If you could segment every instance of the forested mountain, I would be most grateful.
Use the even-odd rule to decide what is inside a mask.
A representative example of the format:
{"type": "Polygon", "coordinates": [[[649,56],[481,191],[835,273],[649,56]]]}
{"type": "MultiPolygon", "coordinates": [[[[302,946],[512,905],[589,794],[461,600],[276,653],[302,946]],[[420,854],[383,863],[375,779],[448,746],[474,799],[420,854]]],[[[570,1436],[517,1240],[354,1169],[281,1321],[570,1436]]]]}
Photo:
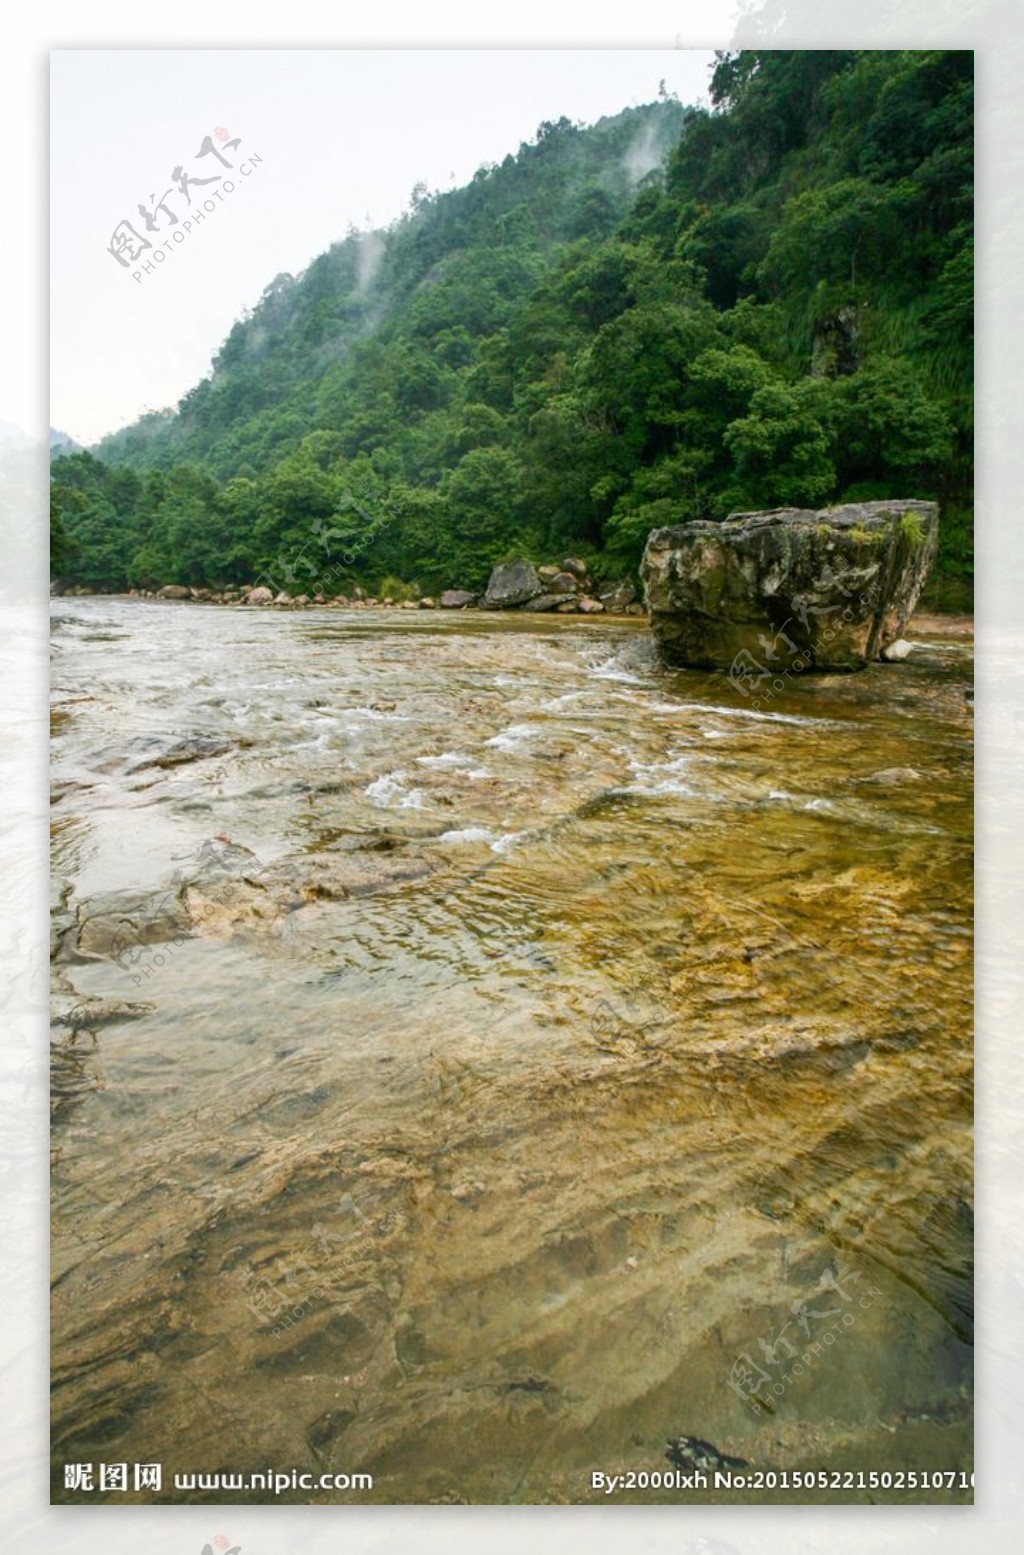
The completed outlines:
{"type": "Polygon", "coordinates": [[[633,569],[651,527],[743,508],[891,496],[937,497],[943,508],[943,539],[935,598],[962,605],[969,599],[972,471],[973,55],[960,52],[773,51],[718,55],[708,111],[664,99],[585,128],[561,119],[461,189],[437,195],[417,188],[409,210],[389,231],[348,235],[297,277],[276,277],[250,315],[235,323],[206,377],[178,404],[54,465],[55,570],[92,586],[241,582],[276,573],[316,535],[330,534],[354,559],[339,583],[399,578],[427,589],[481,585],[494,561],[513,554],[546,560],[572,547],[605,576],[633,569]],[[390,522],[367,537],[367,523],[386,509],[390,522]]]}
{"type": "Polygon", "coordinates": [[[67,434],[50,426],[49,433],[49,446],[51,459],[72,454],[81,451],[82,446],[67,434]]]}

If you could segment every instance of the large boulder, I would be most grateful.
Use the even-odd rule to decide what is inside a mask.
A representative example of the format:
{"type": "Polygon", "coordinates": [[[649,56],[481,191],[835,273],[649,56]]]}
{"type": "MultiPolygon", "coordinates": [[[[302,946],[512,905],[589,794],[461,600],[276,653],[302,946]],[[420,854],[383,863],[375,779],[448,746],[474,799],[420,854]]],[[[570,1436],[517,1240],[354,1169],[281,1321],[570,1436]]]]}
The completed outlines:
{"type": "Polygon", "coordinates": [[[701,521],[655,530],[649,536],[641,565],[645,599],[653,630],[667,658],[676,664],[727,669],[744,688],[792,669],[859,669],[900,637],[920,595],[938,547],[938,506],[934,503],[911,499],[845,505],[820,511],[793,509],[734,514],[721,523],[701,521]]]}
{"type": "Polygon", "coordinates": [[[469,608],[476,604],[477,596],[468,591],[456,589],[449,589],[442,592],[439,599],[440,609],[460,609],[469,608]]]}
{"type": "Polygon", "coordinates": [[[492,571],[482,603],[485,609],[507,609],[523,605],[545,591],[533,565],[524,559],[497,565],[492,571]]]}
{"type": "Polygon", "coordinates": [[[189,587],[180,585],[168,584],[159,589],[157,597],[165,599],[189,599],[191,596],[191,591],[189,587]]]}

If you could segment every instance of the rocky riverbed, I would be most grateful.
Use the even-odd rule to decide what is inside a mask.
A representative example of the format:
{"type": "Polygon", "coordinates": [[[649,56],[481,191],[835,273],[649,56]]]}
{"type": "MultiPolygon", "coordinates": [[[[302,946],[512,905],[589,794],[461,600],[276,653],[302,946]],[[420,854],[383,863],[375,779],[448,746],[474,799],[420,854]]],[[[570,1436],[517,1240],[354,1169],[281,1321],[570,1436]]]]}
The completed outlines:
{"type": "MultiPolygon", "coordinates": [[[[763,1470],[963,1471],[971,1462],[971,642],[964,623],[911,622],[905,662],[789,682],[764,711],[724,675],[661,667],[644,622],[542,612],[199,609],[194,604],[65,598],[54,602],[53,1437],[56,1499],[101,1499],[62,1488],[64,1462],[161,1462],[164,1500],[233,1500],[232,1493],[174,1490],[173,1473],[299,1468],[373,1474],[364,1502],[600,1501],[591,1472],[667,1472],[698,1449],[763,1470]]],[[[697,1492],[703,1500],[966,1500],[969,1488],[908,1490],[697,1492]]],[[[649,1485],[619,1499],[695,1499],[649,1485]]],[[[294,1491],[276,1500],[347,1500],[349,1493],[294,1491]]]]}

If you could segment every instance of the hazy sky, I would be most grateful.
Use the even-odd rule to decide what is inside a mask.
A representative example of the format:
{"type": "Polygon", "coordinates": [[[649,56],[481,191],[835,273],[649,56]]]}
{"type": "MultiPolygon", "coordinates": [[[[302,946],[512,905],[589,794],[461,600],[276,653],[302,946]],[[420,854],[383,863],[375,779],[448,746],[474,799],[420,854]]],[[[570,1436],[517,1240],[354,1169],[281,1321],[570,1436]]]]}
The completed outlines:
{"type": "MultiPolygon", "coordinates": [[[[51,55],[51,423],[85,444],[153,409],[172,404],[203,375],[235,317],[282,271],[297,273],[350,227],[384,226],[406,209],[413,184],[423,179],[432,190],[463,184],[483,162],[498,161],[533,135],[540,121],[565,116],[587,122],[656,97],[661,80],[686,103],[706,98],[712,54],[690,50],[98,50],[62,50],[51,55]],[[181,240],[141,282],[131,278],[151,252],[125,270],[107,250],[115,227],[125,218],[145,237],[140,201],[151,210],[168,189],[181,240]],[[219,175],[236,188],[188,188],[193,202],[221,192],[215,211],[185,233],[185,201],[171,175],[180,165],[189,179],[219,175]],[[240,141],[237,148],[213,141],[235,172],[209,154],[196,161],[202,142],[217,129],[240,141]],[[255,152],[262,160],[242,179],[237,165],[255,152]]],[[[169,216],[155,211],[154,244],[172,240],[169,216]]]]}

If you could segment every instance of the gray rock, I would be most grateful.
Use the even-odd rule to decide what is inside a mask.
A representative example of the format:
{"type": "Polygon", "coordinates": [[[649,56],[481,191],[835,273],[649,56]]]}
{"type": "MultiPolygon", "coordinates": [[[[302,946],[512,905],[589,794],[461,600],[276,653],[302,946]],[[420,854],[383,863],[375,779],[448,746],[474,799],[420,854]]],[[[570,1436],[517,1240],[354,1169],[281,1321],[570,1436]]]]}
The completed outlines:
{"type": "Polygon", "coordinates": [[[158,592],[158,597],[166,599],[188,599],[191,595],[191,591],[188,587],[179,585],[170,584],[162,587],[158,592]]]}
{"type": "Polygon", "coordinates": [[[747,691],[791,669],[858,669],[899,638],[916,604],[935,556],[938,542],[938,506],[934,503],[912,499],[847,505],[820,511],[791,509],[735,514],[721,523],[702,521],[652,531],[640,567],[652,627],[666,657],[678,664],[728,669],[738,688],[747,691]]]}
{"type": "Polygon", "coordinates": [[[141,760],[126,768],[131,773],[151,769],[167,769],[221,755],[233,749],[235,742],[225,737],[196,735],[184,738],[154,755],[141,760]]]}
{"type": "Polygon", "coordinates": [[[475,605],[477,601],[477,596],[465,590],[449,589],[441,593],[439,600],[439,606],[443,609],[458,609],[469,608],[475,605]]]}
{"type": "Polygon", "coordinates": [[[483,601],[484,609],[507,609],[524,604],[544,592],[535,568],[529,561],[519,560],[500,564],[493,569],[483,601]]]}
{"type": "Polygon", "coordinates": [[[544,612],[554,610],[561,606],[565,603],[565,594],[546,593],[538,596],[522,607],[525,611],[536,612],[544,612]]]}
{"type": "Polygon", "coordinates": [[[571,573],[567,571],[556,571],[553,577],[546,583],[546,587],[549,592],[563,595],[576,593],[578,588],[578,579],[571,573]]]}
{"type": "Polygon", "coordinates": [[[584,596],[579,599],[578,604],[579,611],[586,614],[597,613],[603,613],[605,610],[605,605],[598,600],[588,596],[584,596]]]}
{"type": "Polygon", "coordinates": [[[562,566],[563,571],[568,572],[578,579],[586,579],[589,573],[588,564],[579,557],[568,557],[563,559],[562,566]]]}
{"type": "Polygon", "coordinates": [[[251,605],[268,605],[272,603],[274,598],[273,592],[268,588],[264,586],[259,586],[252,589],[247,596],[247,603],[251,605]]]}
{"type": "Polygon", "coordinates": [[[603,588],[598,596],[608,612],[623,613],[636,601],[636,589],[631,580],[623,579],[603,588]]]}

